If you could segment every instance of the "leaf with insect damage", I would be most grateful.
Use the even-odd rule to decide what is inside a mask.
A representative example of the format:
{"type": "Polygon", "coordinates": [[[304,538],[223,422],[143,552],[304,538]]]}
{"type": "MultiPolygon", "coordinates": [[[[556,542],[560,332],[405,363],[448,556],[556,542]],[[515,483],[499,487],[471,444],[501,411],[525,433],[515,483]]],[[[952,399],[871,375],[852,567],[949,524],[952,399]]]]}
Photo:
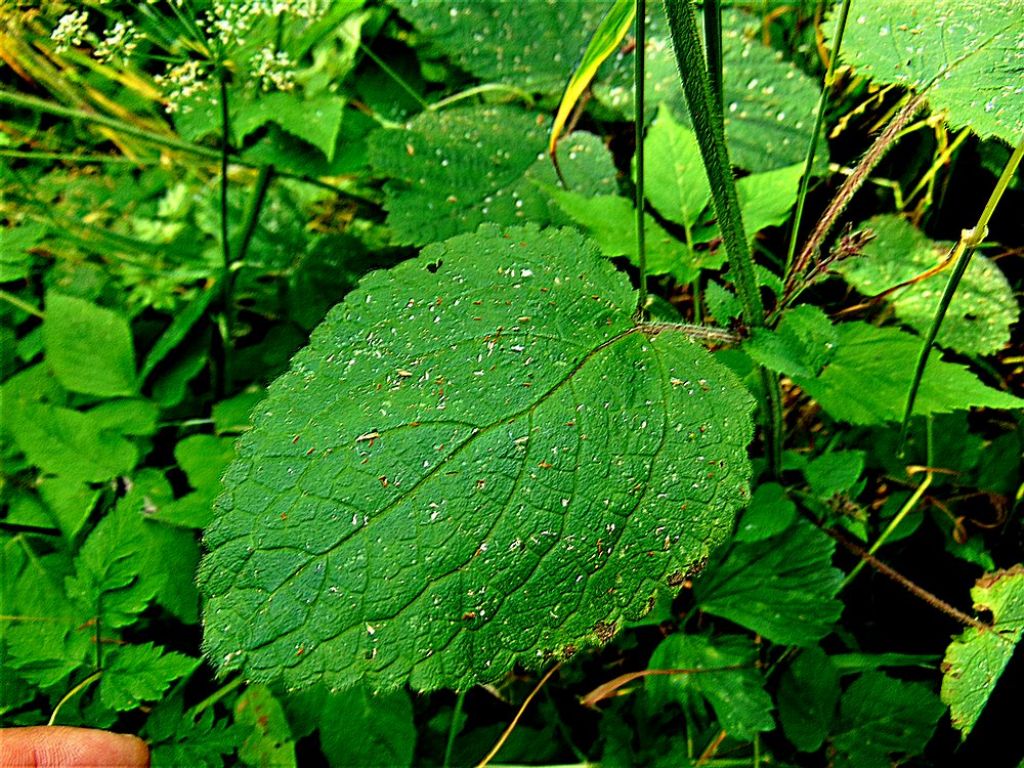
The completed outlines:
{"type": "Polygon", "coordinates": [[[227,473],[216,519],[208,529],[199,585],[205,594],[206,653],[221,670],[240,669],[253,681],[277,679],[296,689],[317,680],[337,689],[362,682],[375,689],[465,687],[499,679],[517,663],[533,667],[610,639],[625,622],[643,615],[656,595],[668,592],[730,532],[735,511],[746,502],[751,402],[734,376],[702,349],[676,332],[655,333],[634,323],[637,293],[592,244],[571,230],[487,227],[426,248],[419,258],[371,275],[329,314],[287,373],[273,384],[227,473]]]}

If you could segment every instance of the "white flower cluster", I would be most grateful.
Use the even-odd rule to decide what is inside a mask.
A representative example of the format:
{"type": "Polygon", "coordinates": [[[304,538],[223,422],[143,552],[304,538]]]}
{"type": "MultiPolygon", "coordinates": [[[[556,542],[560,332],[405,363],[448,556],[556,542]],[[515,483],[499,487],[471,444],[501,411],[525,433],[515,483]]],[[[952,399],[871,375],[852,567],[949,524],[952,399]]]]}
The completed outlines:
{"type": "Polygon", "coordinates": [[[51,39],[57,43],[56,52],[62,52],[67,50],[72,46],[77,46],[81,45],[85,36],[88,32],[88,12],[84,10],[68,12],[60,18],[57,25],[51,33],[51,39]]]}
{"type": "Polygon", "coordinates": [[[258,82],[264,92],[272,90],[289,91],[293,89],[295,84],[294,75],[294,64],[287,53],[283,51],[275,51],[272,47],[268,46],[259,50],[250,60],[251,74],[258,82]]]}
{"type": "Polygon", "coordinates": [[[116,57],[127,59],[137,46],[140,35],[133,22],[126,20],[117,22],[113,27],[104,30],[104,36],[94,50],[95,58],[101,62],[108,62],[116,57]]]}
{"type": "Polygon", "coordinates": [[[182,101],[202,92],[209,90],[210,80],[205,63],[194,59],[190,59],[176,65],[169,65],[163,75],[157,75],[154,79],[157,85],[164,90],[166,101],[166,111],[171,114],[180,110],[182,101]]]}

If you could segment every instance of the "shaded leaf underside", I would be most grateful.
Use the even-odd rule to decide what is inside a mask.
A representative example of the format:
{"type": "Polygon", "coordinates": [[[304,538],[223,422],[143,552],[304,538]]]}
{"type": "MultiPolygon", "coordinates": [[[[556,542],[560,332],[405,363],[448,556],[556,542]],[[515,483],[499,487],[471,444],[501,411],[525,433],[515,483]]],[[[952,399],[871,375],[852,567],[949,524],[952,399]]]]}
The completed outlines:
{"type": "Polygon", "coordinates": [[[624,620],[644,614],[650,598],[673,583],[726,536],[747,492],[750,401],[736,380],[704,351],[677,333],[649,336],[634,326],[635,292],[590,243],[570,231],[486,228],[427,248],[420,257],[389,272],[375,272],[329,315],[287,373],[273,385],[228,474],[199,580],[206,597],[206,651],[223,669],[242,668],[254,680],[282,677],[291,687],[322,679],[333,688],[365,681],[374,687],[461,688],[501,677],[517,661],[536,667],[547,656],[606,641],[624,620]]]}

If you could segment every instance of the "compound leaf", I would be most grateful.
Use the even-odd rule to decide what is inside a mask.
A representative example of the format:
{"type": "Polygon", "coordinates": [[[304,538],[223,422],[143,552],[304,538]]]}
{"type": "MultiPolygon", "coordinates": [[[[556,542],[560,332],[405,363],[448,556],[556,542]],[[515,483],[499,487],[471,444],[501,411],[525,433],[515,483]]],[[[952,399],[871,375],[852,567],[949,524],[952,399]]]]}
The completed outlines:
{"type": "Polygon", "coordinates": [[[993,630],[985,631],[970,627],[948,647],[943,664],[944,675],[941,692],[941,699],[950,706],[953,725],[959,729],[964,739],[970,733],[1024,633],[1024,566],[1017,565],[1009,569],[988,574],[980,579],[972,590],[975,609],[992,612],[993,630]]]}
{"type": "MultiPolygon", "coordinates": [[[[862,74],[883,83],[895,83],[917,90],[927,90],[928,100],[935,111],[945,111],[953,128],[968,126],[984,137],[997,136],[1014,145],[1024,131],[1024,91],[1021,87],[1024,29],[1021,0],[937,0],[925,4],[916,0],[859,0],[842,41],[842,57],[862,74]]],[[[827,22],[826,29],[834,29],[834,23],[827,22]]]]}
{"type": "Polygon", "coordinates": [[[172,682],[193,672],[201,661],[173,651],[167,651],[151,643],[120,646],[110,654],[113,658],[105,664],[99,686],[100,697],[104,704],[112,709],[121,711],[135,708],[142,702],[160,699],[172,682]]]}
{"type": "Polygon", "coordinates": [[[644,615],[651,598],[668,589],[728,534],[735,511],[747,498],[750,400],[732,374],[679,333],[651,334],[633,324],[637,293],[592,244],[570,230],[489,227],[427,247],[418,259],[370,276],[329,314],[287,373],[273,384],[227,475],[217,517],[205,534],[209,552],[201,567],[208,654],[222,670],[242,668],[252,681],[279,678],[294,688],[319,680],[336,689],[364,682],[372,689],[464,687],[501,678],[517,662],[536,667],[549,655],[607,641],[625,621],[644,615]]]}
{"type": "Polygon", "coordinates": [[[835,542],[805,522],[798,522],[781,535],[753,542],[735,541],[708,566],[707,572],[694,584],[694,593],[698,606],[703,610],[738,623],[777,643],[805,646],[813,644],[830,632],[843,609],[836,597],[842,574],[830,564],[835,542]]]}

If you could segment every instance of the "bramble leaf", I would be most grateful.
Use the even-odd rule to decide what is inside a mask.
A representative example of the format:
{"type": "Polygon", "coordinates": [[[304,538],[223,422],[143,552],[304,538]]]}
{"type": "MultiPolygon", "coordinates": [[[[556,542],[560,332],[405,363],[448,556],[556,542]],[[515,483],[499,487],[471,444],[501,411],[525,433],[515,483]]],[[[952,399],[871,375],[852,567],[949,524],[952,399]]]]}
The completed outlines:
{"type": "Polygon", "coordinates": [[[991,611],[993,628],[989,632],[970,627],[948,647],[942,667],[944,672],[941,694],[942,701],[950,706],[952,722],[964,738],[970,733],[1013,654],[1024,632],[1024,566],[1017,565],[1012,568],[985,575],[977,583],[971,592],[976,610],[991,611]]]}
{"type": "MultiPolygon", "coordinates": [[[[283,708],[268,687],[258,684],[249,686],[235,704],[235,720],[240,728],[249,729],[249,733],[239,750],[239,757],[245,764],[262,768],[287,768],[296,766],[295,743],[283,708]]],[[[354,733],[346,728],[347,733],[354,733]]]]}
{"type": "Polygon", "coordinates": [[[841,579],[841,572],[830,564],[835,543],[808,523],[798,522],[780,535],[751,543],[736,541],[716,557],[694,585],[694,595],[698,606],[703,610],[738,623],[777,643],[805,646],[813,644],[830,632],[842,611],[842,603],[835,599],[841,579]]]}
{"type": "Polygon", "coordinates": [[[329,314],[287,373],[273,384],[226,477],[218,514],[205,535],[209,552],[202,565],[207,654],[222,670],[241,668],[255,682],[281,677],[292,688],[320,680],[337,689],[364,681],[371,689],[463,687],[500,678],[517,662],[536,667],[549,655],[604,642],[626,621],[644,615],[651,598],[667,590],[726,536],[747,494],[750,399],[732,374],[678,332],[651,334],[633,323],[637,294],[593,245],[571,230],[489,227],[427,247],[419,258],[371,275],[329,314]]]}
{"type": "MultiPolygon", "coordinates": [[[[937,0],[925,4],[916,0],[859,0],[842,40],[842,58],[860,73],[882,83],[895,83],[916,90],[927,90],[929,103],[936,112],[945,111],[953,128],[968,126],[983,137],[997,136],[1014,145],[1024,131],[1024,91],[1021,87],[1024,35],[1020,0],[937,0]]],[[[832,30],[835,24],[827,21],[825,30],[832,30]]]]}
{"type": "MultiPolygon", "coordinates": [[[[993,354],[1010,340],[1010,327],[1018,318],[1017,302],[1007,278],[993,262],[976,253],[969,264],[937,337],[937,344],[967,354],[993,354]]],[[[942,263],[951,245],[933,242],[908,222],[895,216],[879,216],[862,223],[859,229],[873,231],[875,236],[862,250],[862,257],[837,262],[833,268],[861,293],[871,296],[918,277],[942,263]]],[[[922,334],[926,333],[933,320],[936,306],[948,278],[948,269],[901,289],[886,297],[899,319],[922,334]]]]}

